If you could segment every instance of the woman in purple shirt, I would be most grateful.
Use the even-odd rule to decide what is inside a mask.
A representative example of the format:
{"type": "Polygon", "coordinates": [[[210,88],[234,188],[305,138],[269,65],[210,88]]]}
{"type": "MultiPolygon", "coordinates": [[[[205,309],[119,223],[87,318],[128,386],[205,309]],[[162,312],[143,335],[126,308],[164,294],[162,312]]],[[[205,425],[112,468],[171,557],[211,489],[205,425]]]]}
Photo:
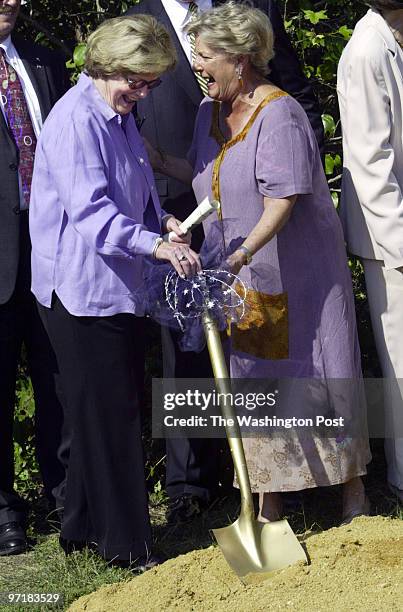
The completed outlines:
{"type": "Polygon", "coordinates": [[[30,208],[30,227],[32,243],[32,290],[37,299],[40,312],[57,356],[65,402],[65,417],[71,440],[65,503],[60,541],[66,552],[91,545],[106,559],[143,569],[152,566],[157,561],[150,555],[151,535],[144,475],[137,393],[143,371],[142,318],[142,269],[145,256],[170,261],[181,275],[194,274],[200,267],[198,258],[181,235],[177,220],[161,212],[150,164],[131,112],[136,101],[160,83],[159,75],[175,66],[176,54],[168,33],[154,18],[146,16],[116,18],[103,23],[88,39],[86,70],[77,83],[56,105],[45,124],[37,147],[30,208]],[[170,230],[177,234],[177,244],[162,242],[160,235],[170,230]]]}

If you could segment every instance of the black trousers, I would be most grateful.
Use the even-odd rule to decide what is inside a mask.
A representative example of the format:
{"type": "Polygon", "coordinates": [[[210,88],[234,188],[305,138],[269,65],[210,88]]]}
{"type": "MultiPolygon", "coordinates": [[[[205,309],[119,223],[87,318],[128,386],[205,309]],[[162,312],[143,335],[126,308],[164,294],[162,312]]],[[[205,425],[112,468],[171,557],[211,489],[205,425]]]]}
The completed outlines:
{"type": "Polygon", "coordinates": [[[58,378],[55,356],[37,310],[36,303],[30,289],[30,244],[28,230],[28,213],[21,213],[20,218],[21,229],[19,270],[15,289],[10,299],[5,303],[0,305],[0,525],[10,521],[25,521],[26,506],[14,490],[13,426],[17,367],[21,357],[22,344],[25,344],[29,370],[33,386],[35,402],[35,418],[36,452],[47,497],[52,504],[58,503],[58,498],[63,495],[63,481],[65,476],[66,450],[61,449],[61,437],[63,414],[59,398],[58,378]]]}
{"type": "MultiPolygon", "coordinates": [[[[228,454],[228,446],[225,440],[185,438],[167,438],[166,443],[166,491],[170,498],[186,493],[196,495],[207,503],[218,493],[223,477],[232,482],[232,473],[226,478],[225,469],[222,473],[223,460],[227,462],[228,454]]],[[[170,378],[212,378],[213,376],[207,348],[200,353],[180,351],[178,344],[179,334],[165,328],[162,333],[164,364],[164,376],[170,378]]]]}
{"type": "Polygon", "coordinates": [[[143,320],[130,314],[119,314],[107,317],[79,317],[70,315],[55,295],[52,308],[38,307],[55,351],[65,397],[66,420],[72,433],[63,521],[61,535],[65,540],[96,543],[99,553],[107,559],[132,560],[150,551],[151,537],[141,438],[141,423],[137,392],[139,373],[143,374],[143,320]]]}

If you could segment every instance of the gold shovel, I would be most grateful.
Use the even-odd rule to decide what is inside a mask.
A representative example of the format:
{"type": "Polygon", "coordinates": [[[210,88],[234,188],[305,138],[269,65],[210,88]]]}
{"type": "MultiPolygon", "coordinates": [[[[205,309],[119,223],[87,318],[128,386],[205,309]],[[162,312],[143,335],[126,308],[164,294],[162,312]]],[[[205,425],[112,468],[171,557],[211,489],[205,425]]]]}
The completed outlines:
{"type": "MultiPolygon", "coordinates": [[[[264,523],[256,520],[253,504],[251,487],[239,425],[231,402],[226,399],[220,403],[221,412],[227,423],[230,418],[234,424],[225,426],[241,494],[241,508],[239,517],[233,524],[223,528],[213,530],[214,535],[229,565],[245,584],[255,581],[254,575],[259,574],[262,579],[264,574],[302,561],[308,562],[305,552],[291,528],[287,520],[264,523]]],[[[202,317],[203,325],[217,389],[220,394],[231,394],[231,389],[221,340],[215,321],[206,308],[202,317]]],[[[232,396],[224,395],[225,399],[232,396]]]]}

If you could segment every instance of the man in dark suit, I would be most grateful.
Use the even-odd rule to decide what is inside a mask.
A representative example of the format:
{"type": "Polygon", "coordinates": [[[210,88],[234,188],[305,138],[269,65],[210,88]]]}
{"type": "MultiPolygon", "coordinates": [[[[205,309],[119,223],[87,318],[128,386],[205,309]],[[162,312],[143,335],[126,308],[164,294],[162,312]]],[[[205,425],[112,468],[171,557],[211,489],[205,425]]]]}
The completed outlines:
{"type": "MultiPolygon", "coordinates": [[[[146,99],[138,103],[137,114],[142,123],[141,133],[156,147],[179,157],[184,157],[190,147],[196,114],[203,95],[191,67],[191,51],[189,42],[181,31],[190,18],[191,10],[205,10],[221,1],[199,0],[195,3],[183,0],[143,0],[129,10],[130,14],[140,13],[151,14],[166,26],[174,41],[178,52],[178,64],[176,70],[163,76],[162,85],[151,92],[146,99]]],[[[220,444],[213,439],[167,439],[166,491],[171,501],[167,519],[173,522],[188,520],[200,512],[200,508],[211,500],[218,491],[220,444]]],[[[311,86],[303,74],[297,57],[286,34],[281,16],[274,0],[258,0],[253,3],[270,17],[275,36],[275,57],[271,64],[270,80],[296,98],[306,111],[316,134],[320,147],[323,147],[323,130],[320,111],[311,86]]],[[[207,351],[200,354],[181,353],[171,335],[165,331],[163,335],[164,359],[164,376],[169,377],[188,378],[212,376],[207,351]]],[[[189,187],[174,179],[156,174],[156,183],[163,208],[180,219],[186,218],[197,204],[189,187]]],[[[195,230],[192,245],[197,250],[201,246],[202,232],[195,230]]]]}
{"type": "Polygon", "coordinates": [[[63,418],[61,406],[56,394],[55,359],[37,311],[35,302],[30,291],[31,278],[30,265],[30,242],[28,228],[28,205],[36,138],[47,115],[56,101],[67,90],[68,82],[63,62],[58,56],[46,49],[11,37],[20,7],[20,0],[0,0],[0,555],[18,554],[25,551],[27,545],[24,524],[26,512],[25,504],[14,490],[13,431],[16,374],[23,343],[25,347],[34,392],[36,410],[35,415],[36,449],[47,497],[55,503],[52,493],[62,486],[65,470],[58,456],[63,418]]]}

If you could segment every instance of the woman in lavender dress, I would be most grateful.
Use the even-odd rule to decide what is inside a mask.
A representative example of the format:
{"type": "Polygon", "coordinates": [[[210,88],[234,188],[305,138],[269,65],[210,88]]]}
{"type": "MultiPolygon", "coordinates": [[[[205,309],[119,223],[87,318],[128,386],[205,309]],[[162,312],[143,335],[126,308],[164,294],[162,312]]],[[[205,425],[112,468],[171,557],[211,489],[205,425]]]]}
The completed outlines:
{"type": "MultiPolygon", "coordinates": [[[[204,226],[207,241],[213,224],[221,223],[224,251],[235,242],[240,246],[227,257],[231,268],[250,286],[247,299],[249,307],[246,317],[232,327],[230,341],[230,369],[232,378],[359,379],[361,375],[353,296],[340,223],[328,189],[315,137],[304,111],[296,101],[266,80],[267,65],[273,54],[273,36],[269,20],[260,10],[230,2],[201,14],[187,29],[195,37],[197,53],[193,68],[207,80],[209,96],[202,102],[197,118],[192,146],[187,161],[165,155],[162,161],[154,151],[153,164],[157,169],[192,183],[198,202],[207,196],[220,200],[221,208],[218,218],[209,217],[204,226]]],[[[370,457],[367,438],[350,438],[341,444],[334,438],[312,437],[301,441],[296,434],[273,438],[246,438],[244,443],[253,491],[260,493],[260,520],[275,520],[282,512],[281,492],[343,483],[343,518],[346,522],[369,509],[361,479],[370,457]]],[[[346,417],[358,407],[349,404],[346,417]]]]}

